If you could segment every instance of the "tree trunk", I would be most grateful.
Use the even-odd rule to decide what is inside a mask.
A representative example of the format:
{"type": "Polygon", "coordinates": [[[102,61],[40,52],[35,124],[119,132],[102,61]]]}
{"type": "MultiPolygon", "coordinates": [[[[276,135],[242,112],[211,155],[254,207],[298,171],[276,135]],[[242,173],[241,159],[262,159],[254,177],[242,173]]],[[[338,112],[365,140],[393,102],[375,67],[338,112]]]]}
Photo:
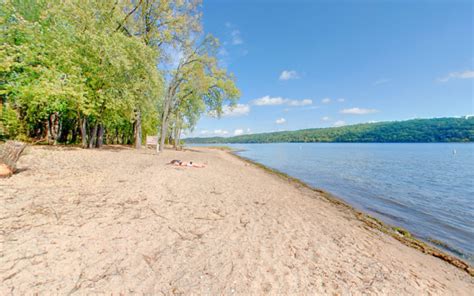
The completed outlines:
{"type": "Polygon", "coordinates": [[[137,109],[136,116],[136,120],[134,126],[134,134],[135,148],[137,149],[141,149],[142,135],[142,134],[141,113],[139,109],[137,109]]]}
{"type": "Polygon", "coordinates": [[[113,142],[114,144],[118,144],[119,142],[119,135],[118,128],[115,128],[115,136],[113,142]]]}
{"type": "Polygon", "coordinates": [[[62,124],[60,135],[58,141],[61,143],[67,143],[67,141],[69,134],[70,128],[69,124],[62,124]]]}
{"type": "Polygon", "coordinates": [[[56,112],[55,112],[51,114],[50,115],[48,119],[48,142],[49,144],[54,143],[52,144],[56,145],[60,136],[61,128],[61,124],[58,113],[56,112]]]}
{"type": "Polygon", "coordinates": [[[175,140],[177,142],[176,147],[176,149],[179,149],[181,145],[180,144],[181,131],[181,127],[182,126],[178,125],[177,130],[177,134],[175,140]]]}
{"type": "Polygon", "coordinates": [[[180,137],[181,127],[180,129],[181,124],[180,119],[179,112],[176,112],[176,116],[174,128],[173,133],[174,131],[174,141],[173,146],[175,150],[179,150],[178,149],[180,145],[180,137]]]}
{"type": "Polygon", "coordinates": [[[48,144],[51,144],[52,140],[51,129],[51,122],[49,116],[47,120],[46,136],[48,144]]]}
{"type": "Polygon", "coordinates": [[[103,145],[103,139],[105,130],[102,124],[99,124],[97,134],[97,142],[96,146],[97,148],[101,148],[103,145]]]}
{"type": "Polygon", "coordinates": [[[87,125],[87,120],[86,118],[82,118],[80,121],[80,129],[82,141],[82,148],[87,148],[87,133],[86,129],[87,125]]]}
{"type": "Polygon", "coordinates": [[[159,136],[160,140],[159,146],[158,144],[157,146],[157,152],[161,152],[163,151],[165,142],[168,125],[168,116],[170,105],[170,98],[168,95],[165,99],[163,112],[162,119],[161,132],[159,136]]]}
{"type": "Polygon", "coordinates": [[[95,124],[90,130],[90,134],[88,148],[90,149],[95,147],[96,145],[96,143],[98,124],[95,124]]]}
{"type": "Polygon", "coordinates": [[[77,139],[78,129],[77,125],[77,121],[75,121],[72,129],[72,135],[71,140],[70,142],[74,144],[76,143],[77,139]]]}

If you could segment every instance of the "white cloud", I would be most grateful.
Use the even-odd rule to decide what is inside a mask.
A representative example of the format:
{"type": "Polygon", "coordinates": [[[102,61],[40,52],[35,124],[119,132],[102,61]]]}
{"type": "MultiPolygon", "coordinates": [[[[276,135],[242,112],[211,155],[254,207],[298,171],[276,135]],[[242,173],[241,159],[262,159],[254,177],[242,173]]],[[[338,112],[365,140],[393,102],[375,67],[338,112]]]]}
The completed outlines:
{"type": "Polygon", "coordinates": [[[286,104],[284,105],[293,106],[304,106],[313,104],[311,99],[295,100],[279,97],[271,97],[267,95],[261,98],[256,99],[252,101],[252,104],[258,106],[264,106],[281,105],[286,104]]]}
{"type": "Polygon", "coordinates": [[[331,99],[329,98],[324,98],[320,101],[324,104],[329,104],[331,101],[331,99]]]}
{"type": "Polygon", "coordinates": [[[384,78],[380,79],[374,82],[373,85],[378,85],[387,83],[391,81],[390,79],[389,79],[384,78]]]}
{"type": "Polygon", "coordinates": [[[286,119],[284,118],[280,118],[276,120],[275,123],[278,124],[282,124],[286,123],[286,119]]]}
{"type": "MultiPolygon", "coordinates": [[[[224,117],[236,117],[248,115],[250,111],[250,106],[246,104],[237,104],[233,106],[231,106],[227,105],[222,108],[222,112],[221,116],[224,117]]],[[[212,117],[217,118],[217,112],[213,110],[213,111],[208,112],[208,116],[212,117]]]]}
{"type": "Polygon", "coordinates": [[[285,99],[281,97],[276,97],[264,96],[264,97],[253,100],[253,105],[259,106],[276,105],[281,105],[285,103],[286,99],[285,99]]]}
{"type": "Polygon", "coordinates": [[[362,115],[374,113],[378,112],[378,110],[374,109],[370,109],[354,107],[355,108],[344,109],[340,111],[340,113],[345,114],[362,115]]]}
{"type": "Polygon", "coordinates": [[[223,112],[222,116],[227,117],[235,117],[247,115],[250,111],[250,106],[246,104],[238,104],[232,107],[230,106],[224,106],[223,108],[223,112]]]}
{"type": "Polygon", "coordinates": [[[228,134],[229,132],[227,130],[217,129],[212,132],[216,135],[223,136],[228,134]]]}
{"type": "Polygon", "coordinates": [[[446,82],[452,79],[470,79],[474,78],[474,71],[470,70],[465,70],[467,71],[459,72],[454,72],[450,73],[446,76],[438,79],[439,82],[446,82]]]}
{"type": "Polygon", "coordinates": [[[299,79],[299,76],[297,72],[293,70],[283,70],[279,77],[279,80],[284,80],[299,79]]]}
{"type": "Polygon", "coordinates": [[[288,100],[287,103],[290,106],[304,106],[313,104],[311,99],[304,99],[302,100],[288,100]]]}
{"type": "Polygon", "coordinates": [[[326,116],[325,116],[320,119],[323,121],[329,121],[330,119],[330,117],[326,116]]]}
{"type": "Polygon", "coordinates": [[[344,98],[340,98],[336,100],[341,103],[346,101],[345,100],[344,98]]]}
{"type": "Polygon", "coordinates": [[[203,130],[199,133],[202,135],[207,135],[209,136],[216,135],[220,136],[229,134],[227,130],[219,129],[217,129],[213,131],[205,130],[203,130]]]}
{"type": "Polygon", "coordinates": [[[242,129],[235,129],[234,131],[234,135],[239,136],[237,135],[242,135],[244,132],[244,130],[242,129]]]}
{"type": "Polygon", "coordinates": [[[334,122],[333,126],[334,125],[336,127],[342,126],[346,125],[346,122],[341,120],[334,122]]]}
{"type": "Polygon", "coordinates": [[[237,45],[243,44],[243,40],[242,40],[240,31],[236,29],[233,29],[231,33],[232,40],[232,44],[237,45]]]}

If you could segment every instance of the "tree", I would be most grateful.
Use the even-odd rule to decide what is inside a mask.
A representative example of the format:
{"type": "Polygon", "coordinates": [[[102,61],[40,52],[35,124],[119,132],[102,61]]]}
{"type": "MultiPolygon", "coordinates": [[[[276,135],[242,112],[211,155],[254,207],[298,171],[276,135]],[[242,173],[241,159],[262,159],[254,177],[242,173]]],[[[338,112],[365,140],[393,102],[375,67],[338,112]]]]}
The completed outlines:
{"type": "Polygon", "coordinates": [[[8,1],[1,8],[2,45],[0,49],[0,56],[7,57],[0,62],[0,93],[3,107],[2,122],[4,126],[15,126],[15,118],[19,122],[16,136],[46,138],[49,142],[68,141],[68,135],[72,133],[71,140],[75,140],[79,129],[84,147],[100,147],[107,136],[107,130],[124,133],[122,143],[129,140],[136,113],[136,105],[146,111],[144,117],[148,122],[139,121],[146,127],[155,124],[163,86],[161,75],[155,64],[159,57],[159,52],[145,43],[141,38],[117,29],[117,25],[126,18],[127,1],[32,1],[26,6],[24,1],[8,1]]]}
{"type": "Polygon", "coordinates": [[[198,41],[190,40],[183,44],[182,48],[182,56],[176,68],[171,73],[171,77],[167,86],[163,104],[161,120],[160,143],[157,147],[161,153],[163,150],[167,134],[170,118],[174,113],[179,130],[181,116],[188,118],[188,122],[192,123],[196,122],[196,118],[205,111],[212,112],[219,116],[222,112],[224,102],[228,101],[232,106],[239,96],[239,91],[235,85],[233,76],[229,75],[226,70],[219,67],[216,53],[218,46],[217,39],[209,35],[198,41]],[[183,109],[188,112],[182,112],[183,109]]]}
{"type": "MultiPolygon", "coordinates": [[[[154,49],[160,52],[162,46],[172,45],[181,40],[182,36],[187,36],[192,32],[196,32],[200,30],[200,15],[198,8],[201,2],[200,0],[190,0],[172,1],[166,0],[162,1],[152,0],[140,0],[136,1],[131,1],[125,9],[127,12],[123,20],[118,23],[117,30],[121,30],[129,35],[141,38],[145,45],[154,49]]],[[[135,145],[137,149],[141,148],[142,115],[145,109],[142,105],[137,104],[134,111],[135,115],[134,129],[135,145]]],[[[161,61],[156,60],[157,64],[161,61]]]]}

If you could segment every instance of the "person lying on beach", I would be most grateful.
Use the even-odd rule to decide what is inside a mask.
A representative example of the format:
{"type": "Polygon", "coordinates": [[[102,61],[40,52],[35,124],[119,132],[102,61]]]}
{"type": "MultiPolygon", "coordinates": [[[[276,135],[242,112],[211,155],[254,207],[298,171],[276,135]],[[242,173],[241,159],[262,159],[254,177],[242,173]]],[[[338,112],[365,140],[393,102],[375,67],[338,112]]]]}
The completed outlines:
{"type": "Polygon", "coordinates": [[[169,164],[171,165],[183,167],[188,167],[203,168],[207,166],[204,164],[193,163],[192,161],[188,162],[186,162],[179,160],[172,160],[169,164]]]}

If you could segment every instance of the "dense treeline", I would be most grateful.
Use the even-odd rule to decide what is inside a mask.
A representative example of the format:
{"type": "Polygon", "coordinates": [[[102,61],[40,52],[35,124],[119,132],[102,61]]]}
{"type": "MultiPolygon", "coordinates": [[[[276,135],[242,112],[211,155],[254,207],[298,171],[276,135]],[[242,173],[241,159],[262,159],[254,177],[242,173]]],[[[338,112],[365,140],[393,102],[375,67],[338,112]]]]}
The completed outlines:
{"type": "Polygon", "coordinates": [[[288,142],[399,142],[470,142],[474,141],[474,117],[467,118],[448,118],[418,119],[395,122],[366,123],[341,127],[312,129],[256,134],[252,134],[226,138],[221,137],[205,138],[189,138],[185,139],[186,143],[265,143],[288,142]]]}
{"type": "Polygon", "coordinates": [[[55,143],[82,143],[83,147],[99,147],[104,143],[134,144],[138,149],[146,135],[159,135],[163,143],[170,138],[178,139],[182,129],[192,128],[202,113],[213,111],[219,115],[225,102],[234,103],[239,94],[232,76],[218,66],[216,56],[218,41],[211,36],[204,36],[201,31],[200,2],[196,0],[124,0],[110,1],[92,0],[88,1],[60,0],[5,0],[0,5],[0,100],[0,138],[14,138],[27,141],[55,143]]]}

